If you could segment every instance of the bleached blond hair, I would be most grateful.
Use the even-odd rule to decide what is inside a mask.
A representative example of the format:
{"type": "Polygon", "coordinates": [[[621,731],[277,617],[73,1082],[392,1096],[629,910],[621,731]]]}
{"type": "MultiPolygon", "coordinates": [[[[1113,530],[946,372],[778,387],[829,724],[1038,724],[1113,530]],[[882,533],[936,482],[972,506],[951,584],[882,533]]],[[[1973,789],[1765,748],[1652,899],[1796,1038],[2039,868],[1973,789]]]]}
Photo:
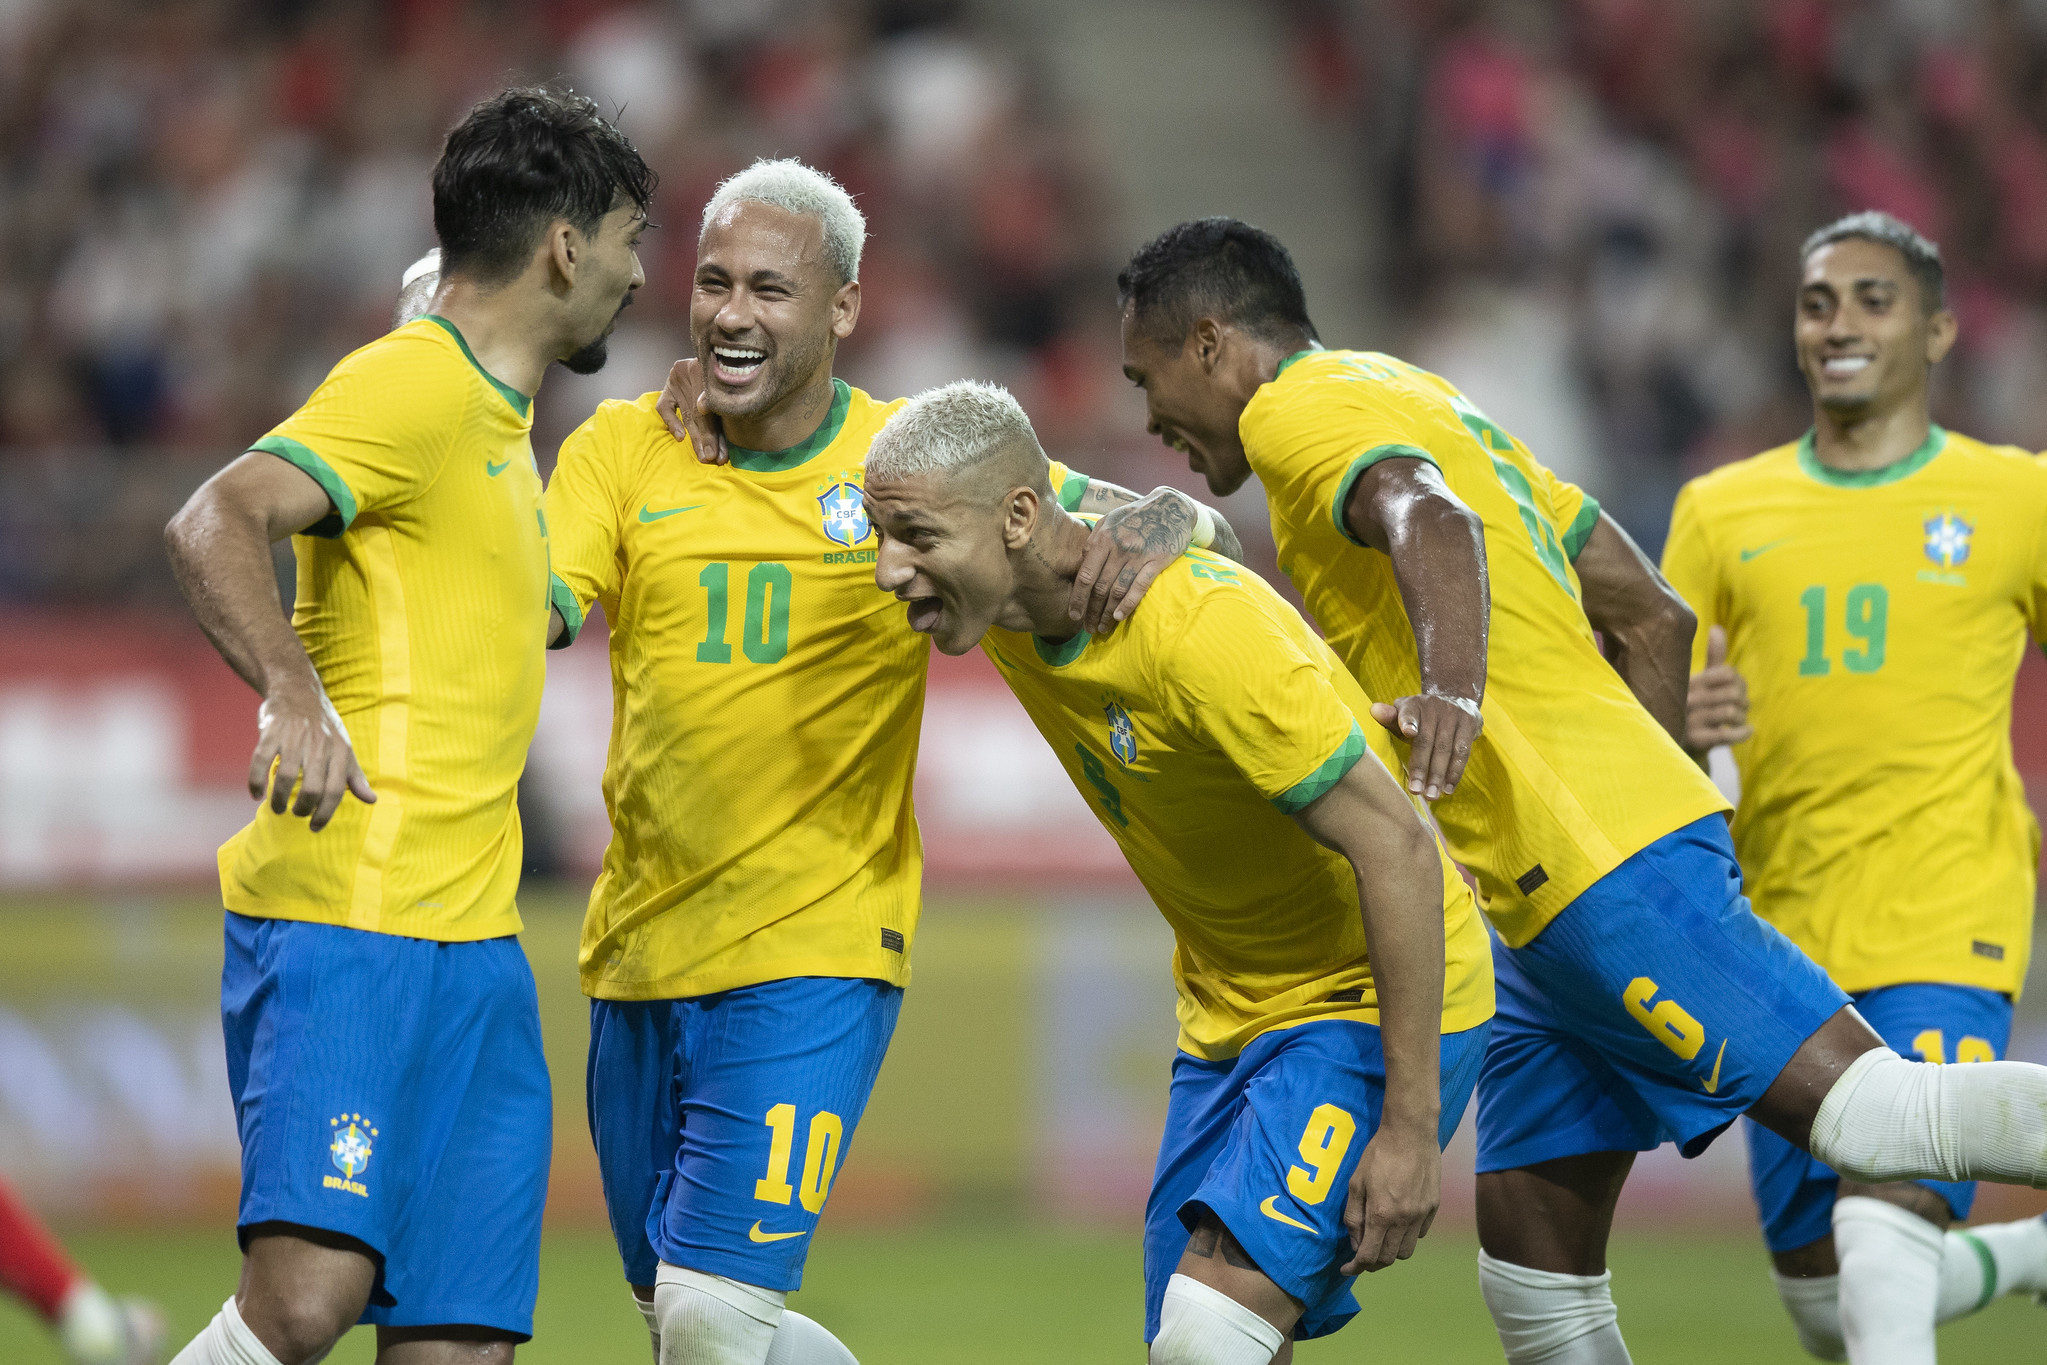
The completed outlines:
{"type": "Polygon", "coordinates": [[[873,438],[866,459],[867,478],[905,479],[932,473],[958,475],[1002,455],[1020,462],[1014,470],[1044,497],[1050,494],[1049,465],[1026,414],[1015,398],[1002,386],[977,380],[960,380],[931,389],[910,399],[873,438]]]}
{"type": "Polygon", "coordinates": [[[726,207],[739,201],[760,202],[792,213],[816,218],[822,226],[824,253],[843,284],[857,280],[867,223],[848,192],[828,175],[796,159],[763,159],[724,180],[715,190],[704,211],[699,237],[700,244],[713,219],[726,207]]]}

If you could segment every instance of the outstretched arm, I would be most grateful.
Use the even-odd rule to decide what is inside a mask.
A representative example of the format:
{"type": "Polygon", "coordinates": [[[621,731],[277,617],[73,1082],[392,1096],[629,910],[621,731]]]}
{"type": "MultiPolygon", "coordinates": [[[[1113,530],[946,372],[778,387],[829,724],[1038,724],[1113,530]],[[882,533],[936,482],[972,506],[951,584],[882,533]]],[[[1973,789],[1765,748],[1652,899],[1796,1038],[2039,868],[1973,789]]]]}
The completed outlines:
{"type": "Polygon", "coordinates": [[[1480,711],[1486,680],[1490,601],[1483,523],[1448,487],[1437,467],[1419,459],[1399,457],[1380,460],[1357,478],[1344,507],[1344,527],[1353,540],[1388,555],[1416,639],[1421,685],[1419,694],[1373,705],[1373,718],[1411,744],[1406,776],[1408,790],[1431,801],[1453,794],[1483,724],[1480,711]]]}
{"type": "Polygon", "coordinates": [[[1687,687],[1696,619],[1691,609],[1629,536],[1603,511],[1575,561],[1586,617],[1604,638],[1607,656],[1635,696],[1680,745],[1686,744],[1687,687]]]}
{"type": "Polygon", "coordinates": [[[1221,514],[1176,489],[1164,485],[1143,496],[1118,485],[1091,479],[1075,511],[1103,513],[1087,541],[1070,603],[1069,617],[1091,633],[1107,632],[1134,610],[1158,572],[1190,547],[1205,548],[1240,564],[1244,554],[1238,537],[1221,514]]]}
{"type": "Polygon", "coordinates": [[[1442,861],[1436,841],[1399,785],[1369,751],[1332,788],[1294,817],[1309,835],[1346,858],[1355,872],[1379,1009],[1387,1082],[1380,1123],[1353,1174],[1345,1216],[1355,1248],[1344,1274],[1377,1270],[1410,1256],[1431,1225],[1440,1199],[1439,1074],[1445,950],[1442,861]]]}
{"type": "Polygon", "coordinates": [[[258,741],[247,776],[251,796],[261,800],[267,787],[272,810],[282,814],[295,784],[300,788],[291,813],[309,817],[312,830],[324,829],[349,790],[366,803],[377,799],[353,753],[350,740],[302,644],[280,606],[270,551],[270,544],[313,525],[335,511],[326,491],[309,475],[280,458],[253,450],[227,466],[200,488],[166,527],[166,546],[180,588],[209,638],[224,658],[261,696],[258,741]]]}

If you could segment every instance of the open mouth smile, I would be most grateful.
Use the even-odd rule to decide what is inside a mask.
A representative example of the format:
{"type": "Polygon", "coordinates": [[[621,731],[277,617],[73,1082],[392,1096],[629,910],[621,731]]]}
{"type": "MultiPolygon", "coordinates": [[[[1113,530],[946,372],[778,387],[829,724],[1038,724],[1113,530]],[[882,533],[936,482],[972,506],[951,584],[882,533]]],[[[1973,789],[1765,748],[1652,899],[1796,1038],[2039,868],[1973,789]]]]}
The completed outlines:
{"type": "Polygon", "coordinates": [[[1831,356],[1823,359],[1820,366],[1823,376],[1830,378],[1843,378],[1852,377],[1865,371],[1873,361],[1873,357],[1861,355],[1853,356],[1831,356]]]}
{"type": "Polygon", "coordinates": [[[716,378],[727,385],[742,386],[751,381],[760,371],[767,357],[767,353],[756,348],[724,345],[713,345],[712,350],[712,372],[716,378]]]}

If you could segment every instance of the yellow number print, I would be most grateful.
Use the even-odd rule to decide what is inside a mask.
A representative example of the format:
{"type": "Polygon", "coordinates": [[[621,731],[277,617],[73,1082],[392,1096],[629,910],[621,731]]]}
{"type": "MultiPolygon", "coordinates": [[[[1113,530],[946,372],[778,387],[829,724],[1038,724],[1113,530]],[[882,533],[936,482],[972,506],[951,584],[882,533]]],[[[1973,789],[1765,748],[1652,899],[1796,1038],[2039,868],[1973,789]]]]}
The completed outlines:
{"type": "Polygon", "coordinates": [[[771,1130],[771,1144],[767,1175],[756,1183],[754,1197],[760,1201],[786,1205],[791,1201],[792,1189],[787,1180],[792,1152],[796,1111],[794,1105],[785,1103],[771,1107],[763,1121],[771,1130]]]}
{"type": "Polygon", "coordinates": [[[1649,1033],[1681,1059],[1688,1061],[1696,1057],[1704,1044],[1706,1035],[1702,1025],[1675,1001],[1667,999],[1651,1007],[1650,1002],[1660,989],[1655,981],[1646,977],[1637,977],[1623,991],[1623,1003],[1628,1011],[1649,1033]]]}
{"type": "Polygon", "coordinates": [[[826,1202],[843,1136],[842,1120],[835,1114],[821,1110],[811,1121],[800,1195],[802,1206],[813,1214],[820,1212],[826,1202]]]}
{"type": "MultiPolygon", "coordinates": [[[[1926,1029],[1914,1037],[1912,1047],[1926,1063],[1943,1064],[1947,1061],[1944,1032],[1938,1029],[1926,1029]]],[[[1995,1048],[1988,1040],[1974,1036],[1964,1036],[1957,1045],[1955,1061],[1961,1064],[1996,1061],[1995,1048]]]]}
{"type": "Polygon", "coordinates": [[[771,1143],[766,1177],[756,1182],[754,1197],[759,1201],[788,1205],[795,1193],[805,1209],[814,1214],[822,1210],[829,1193],[843,1139],[843,1120],[833,1112],[819,1111],[811,1121],[800,1191],[793,1189],[787,1180],[792,1159],[797,1110],[793,1104],[784,1103],[771,1107],[762,1121],[771,1131],[771,1143]]]}
{"type": "Polygon", "coordinates": [[[1340,1165],[1356,1132],[1356,1122],[1348,1112],[1334,1105],[1322,1104],[1313,1111],[1298,1145],[1299,1154],[1313,1171],[1290,1165],[1286,1182],[1290,1193],[1304,1205],[1317,1205],[1327,1196],[1333,1185],[1340,1165]]]}
{"type": "Polygon", "coordinates": [[[1958,1045],[1956,1059],[1958,1063],[1988,1062],[1997,1060],[1995,1049],[1988,1040],[1973,1036],[1965,1036],[1958,1045]]]}

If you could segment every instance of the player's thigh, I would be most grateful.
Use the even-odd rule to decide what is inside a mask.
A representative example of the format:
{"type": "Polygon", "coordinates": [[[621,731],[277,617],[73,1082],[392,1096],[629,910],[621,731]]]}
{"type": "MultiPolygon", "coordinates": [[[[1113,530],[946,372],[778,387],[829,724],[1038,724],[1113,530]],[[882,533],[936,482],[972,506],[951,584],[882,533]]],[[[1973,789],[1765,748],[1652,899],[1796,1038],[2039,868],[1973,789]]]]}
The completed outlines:
{"type": "Polygon", "coordinates": [[[654,1284],[659,1259],[648,1238],[648,1223],[664,1178],[672,1172],[683,1135],[679,1100],[683,1026],[689,1003],[682,1001],[616,1001],[593,999],[590,1005],[590,1036],[586,1067],[586,1109],[609,1221],[628,1283],[645,1288],[654,1284]]]}
{"type": "Polygon", "coordinates": [[[1509,951],[1567,1029],[1599,1052],[1688,1156],[1703,1150],[1734,1118],[1756,1104],[1803,1044],[1849,1000],[1804,953],[1750,910],[1723,821],[1714,815],[1665,836],[1633,856],[1582,895],[1527,945],[1509,951]]]}
{"type": "Polygon", "coordinates": [[[435,1034],[420,1071],[422,1095],[415,1111],[430,1174],[418,1183],[405,1211],[405,1234],[386,1255],[383,1294],[365,1316],[381,1327],[435,1329],[456,1325],[520,1341],[530,1336],[537,1289],[541,1223],[552,1151],[552,1105],[533,978],[523,950],[512,937],[442,946],[435,1034]]]}
{"type": "Polygon", "coordinates": [[[1242,1108],[1242,1083],[1233,1077],[1241,1058],[1213,1061],[1176,1053],[1160,1147],[1146,1208],[1143,1247],[1143,1268],[1146,1290],[1145,1342],[1156,1338],[1165,1288],[1186,1250],[1191,1230],[1181,1217],[1233,1130],[1242,1108]]]}
{"type": "Polygon", "coordinates": [[[791,977],[696,1000],[685,1026],[681,1075],[682,1141],[649,1220],[649,1238],[662,1261],[770,1289],[798,1289],[809,1246],[837,1174],[842,1168],[895,1026],[903,991],[887,983],[859,979],[791,977]]]}

